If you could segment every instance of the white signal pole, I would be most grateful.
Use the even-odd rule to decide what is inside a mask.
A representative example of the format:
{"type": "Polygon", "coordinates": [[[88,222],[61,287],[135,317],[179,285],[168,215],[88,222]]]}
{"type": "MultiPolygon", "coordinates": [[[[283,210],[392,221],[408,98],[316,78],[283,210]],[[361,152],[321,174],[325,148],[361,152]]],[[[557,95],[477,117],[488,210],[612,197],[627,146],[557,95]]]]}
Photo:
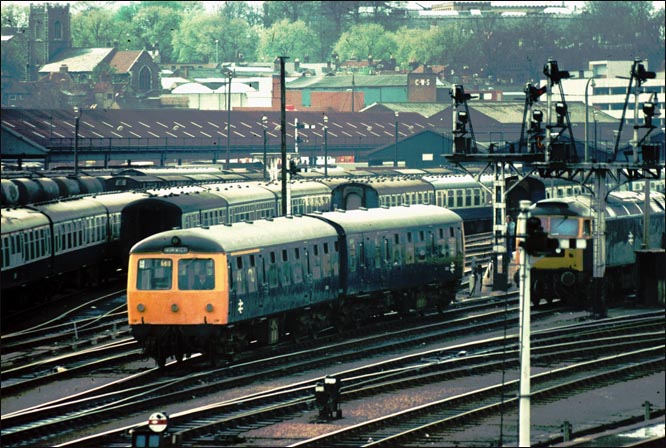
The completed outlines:
{"type": "MultiPolygon", "coordinates": [[[[530,327],[531,323],[530,314],[531,291],[530,264],[530,257],[524,247],[517,247],[520,255],[520,312],[519,340],[520,350],[520,379],[519,402],[519,438],[518,447],[530,447],[530,428],[531,424],[530,413],[531,373],[530,356],[530,327]]],[[[523,200],[520,204],[520,211],[517,224],[517,233],[524,242],[527,237],[527,220],[530,216],[529,209],[531,202],[523,200]]]]}

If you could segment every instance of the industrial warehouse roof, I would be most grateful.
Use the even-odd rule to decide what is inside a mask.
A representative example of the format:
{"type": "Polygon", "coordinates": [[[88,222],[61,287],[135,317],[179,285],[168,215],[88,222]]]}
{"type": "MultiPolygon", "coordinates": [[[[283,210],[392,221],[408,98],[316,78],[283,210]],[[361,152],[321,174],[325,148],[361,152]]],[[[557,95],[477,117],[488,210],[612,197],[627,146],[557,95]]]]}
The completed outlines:
{"type": "Polygon", "coordinates": [[[345,75],[305,77],[298,78],[290,82],[286,86],[287,89],[301,89],[306,88],[329,89],[351,88],[352,84],[356,87],[360,88],[375,87],[400,87],[404,88],[408,85],[407,74],[374,75],[353,74],[355,75],[345,75]]]}
{"type": "MultiPolygon", "coordinates": [[[[524,102],[489,102],[471,100],[468,104],[472,118],[476,124],[476,120],[480,119],[484,121],[488,119],[500,124],[522,124],[525,105],[524,102]]],[[[382,112],[417,113],[437,122],[443,114],[451,114],[451,104],[435,103],[375,103],[365,108],[362,112],[382,112]]],[[[580,102],[569,102],[567,105],[571,121],[581,123],[585,121],[585,105],[580,102]]],[[[596,120],[600,123],[613,123],[617,124],[618,120],[602,111],[597,111],[596,120]]],[[[543,101],[536,104],[535,109],[541,109],[544,113],[544,122],[547,103],[543,101]]],[[[588,122],[594,122],[593,114],[594,108],[590,106],[588,110],[588,122]]],[[[556,102],[552,102],[553,117],[556,102]]]]}
{"type": "MultiPolygon", "coordinates": [[[[117,147],[157,145],[167,147],[224,145],[227,138],[226,126],[227,111],[182,110],[178,109],[138,110],[95,109],[84,110],[79,125],[79,140],[82,147],[117,147]]],[[[73,111],[51,110],[2,109],[2,126],[28,138],[47,148],[72,147],[75,118],[73,111]]],[[[343,141],[345,145],[372,142],[379,145],[387,143],[395,138],[395,119],[392,113],[376,113],[328,112],[328,142],[331,146],[343,141]]],[[[231,111],[231,138],[234,145],[259,148],[263,145],[263,127],[261,121],[263,114],[268,117],[267,136],[274,145],[280,140],[280,111],[231,111]]],[[[287,136],[293,143],[294,133],[294,121],[297,117],[299,122],[309,126],[299,130],[299,135],[305,143],[323,142],[323,112],[286,111],[287,136]]],[[[425,117],[415,113],[402,116],[399,126],[399,139],[434,127],[425,117]]]]}

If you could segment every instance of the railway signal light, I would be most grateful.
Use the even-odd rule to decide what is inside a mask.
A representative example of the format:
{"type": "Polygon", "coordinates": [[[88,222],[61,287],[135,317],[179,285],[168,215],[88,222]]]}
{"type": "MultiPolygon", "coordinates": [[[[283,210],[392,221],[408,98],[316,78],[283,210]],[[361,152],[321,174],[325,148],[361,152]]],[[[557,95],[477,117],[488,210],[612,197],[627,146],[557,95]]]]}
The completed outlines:
{"type": "Polygon", "coordinates": [[[642,63],[635,63],[632,67],[632,76],[637,79],[638,86],[640,86],[649,79],[656,79],[656,73],[652,71],[647,71],[642,63]]]}
{"type": "Polygon", "coordinates": [[[569,71],[560,70],[557,61],[549,59],[547,63],[545,64],[543,72],[550,80],[551,86],[555,84],[559,84],[562,79],[567,79],[571,77],[569,71]]]}
{"type": "Polygon", "coordinates": [[[528,97],[530,104],[532,104],[538,100],[540,96],[547,92],[547,85],[538,88],[534,86],[530,83],[527,83],[524,91],[528,97]]]}
{"type": "Polygon", "coordinates": [[[466,102],[466,100],[472,99],[473,97],[471,94],[465,93],[462,85],[454,85],[450,90],[450,96],[455,99],[456,107],[466,102]]]}
{"type": "Polygon", "coordinates": [[[567,106],[566,104],[562,102],[558,102],[556,105],[555,109],[557,117],[557,126],[562,127],[564,126],[564,118],[566,117],[567,111],[567,106]]]}
{"type": "Polygon", "coordinates": [[[643,104],[644,122],[644,127],[649,128],[653,128],[652,121],[652,117],[660,115],[656,110],[654,102],[650,101],[643,104]]]}
{"type": "Polygon", "coordinates": [[[466,133],[466,126],[469,120],[469,116],[468,116],[467,112],[461,111],[456,113],[456,128],[454,132],[461,135],[466,133]]]}
{"type": "Polygon", "coordinates": [[[524,248],[529,255],[554,255],[559,249],[559,243],[557,239],[549,238],[547,233],[543,229],[540,218],[535,217],[529,217],[526,222],[526,239],[520,243],[520,246],[524,248]]]}

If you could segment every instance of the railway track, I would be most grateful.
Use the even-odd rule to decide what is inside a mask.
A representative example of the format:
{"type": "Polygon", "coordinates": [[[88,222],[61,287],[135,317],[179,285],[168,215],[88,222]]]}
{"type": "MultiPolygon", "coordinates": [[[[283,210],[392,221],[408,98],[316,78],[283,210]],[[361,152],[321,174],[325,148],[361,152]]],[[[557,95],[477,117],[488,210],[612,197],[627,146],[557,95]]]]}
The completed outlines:
{"type": "MultiPolygon", "coordinates": [[[[366,359],[379,349],[365,340],[355,344],[356,358],[349,358],[350,354],[346,353],[335,353],[339,350],[329,346],[324,348],[323,359],[312,358],[298,361],[290,361],[289,357],[282,358],[276,367],[268,367],[264,372],[260,371],[261,362],[251,363],[245,366],[238,366],[233,370],[239,370],[238,376],[213,382],[211,377],[196,376],[195,381],[207,383],[197,390],[188,389],[183,391],[182,395],[172,394],[167,397],[165,388],[160,389],[159,394],[164,401],[148,401],[148,396],[144,394],[140,399],[148,410],[166,406],[175,400],[182,400],[184,396],[200,396],[211,393],[216,390],[227,390],[245,384],[262,380],[268,381],[276,375],[283,376],[314,368],[321,363],[329,364],[343,362],[343,358],[354,359],[366,359]],[[247,370],[257,372],[250,375],[247,370]],[[364,347],[364,351],[357,348],[364,347]]],[[[415,365],[421,370],[425,369],[423,359],[431,359],[427,363],[437,365],[442,363],[442,359],[448,360],[457,358],[461,350],[468,354],[467,358],[471,359],[470,353],[481,353],[477,358],[477,362],[482,361],[492,353],[496,358],[498,352],[506,350],[502,338],[495,338],[490,341],[485,341],[473,347],[459,347],[455,346],[409,357],[402,356],[396,360],[367,367],[364,375],[373,370],[375,375],[385,376],[387,371],[395,369],[400,370],[407,364],[413,369],[415,365]]],[[[279,409],[277,402],[284,400],[291,401],[291,390],[286,397],[281,396],[273,401],[266,402],[267,398],[261,394],[230,400],[224,404],[242,408],[240,412],[245,416],[249,411],[243,403],[261,403],[257,412],[265,412],[266,408],[274,408],[279,409]]],[[[290,403],[298,406],[301,411],[311,405],[313,381],[287,387],[302,395],[303,403],[290,403]]],[[[596,333],[610,334],[625,331],[629,328],[637,328],[637,320],[631,322],[625,318],[624,322],[607,322],[604,329],[597,329],[596,333]]],[[[38,429],[40,434],[47,433],[51,437],[59,433],[58,425],[49,425],[36,420],[33,424],[38,429]]],[[[137,407],[131,408],[126,405],[109,407],[109,418],[122,414],[126,415],[130,412],[140,412],[137,407]]],[[[112,434],[97,440],[88,441],[88,446],[94,445],[105,446],[112,443],[111,439],[118,440],[118,433],[124,431],[116,431],[112,434]]],[[[3,445],[8,442],[11,447],[14,432],[6,435],[5,427],[12,427],[11,419],[3,422],[3,445]]],[[[391,351],[399,350],[394,341],[386,341],[382,343],[384,350],[391,351]]],[[[570,338],[571,327],[567,327],[560,330],[559,338],[570,338]]],[[[404,347],[410,347],[419,346],[419,340],[412,339],[403,341],[404,347]]],[[[663,333],[663,323],[658,321],[663,319],[663,313],[658,317],[652,317],[659,323],[651,322],[651,326],[660,325],[663,333]]],[[[105,420],[101,412],[95,412],[92,418],[96,421],[105,420]]],[[[34,429],[22,433],[21,440],[33,439],[34,435],[27,437],[34,429]]],[[[76,420],[71,420],[65,424],[70,428],[82,425],[76,420]]],[[[346,372],[345,377],[349,375],[353,376],[362,374],[357,372],[352,373],[346,372]]],[[[468,376],[470,366],[461,368],[468,376]]],[[[550,336],[549,345],[553,342],[555,330],[550,336]]],[[[460,326],[469,326],[469,322],[459,322],[460,326]]],[[[481,331],[479,327],[473,327],[472,331],[477,332],[481,331]]],[[[228,416],[231,408],[227,407],[224,413],[228,416]]],[[[587,324],[588,331],[592,333],[592,325],[587,324]]],[[[452,329],[454,333],[460,331],[460,328],[452,329]]],[[[272,396],[277,392],[273,390],[268,394],[272,396]]],[[[246,425],[236,422],[236,424],[246,428],[246,425]]],[[[194,420],[200,420],[204,417],[198,416],[194,420]]],[[[178,387],[182,388],[185,385],[181,382],[178,387]]],[[[619,347],[619,344],[612,344],[613,347],[619,347]]],[[[581,335],[576,334],[574,341],[581,335]]],[[[478,315],[470,319],[479,319],[478,315]]],[[[76,418],[83,418],[83,413],[76,418]]],[[[497,365],[503,361],[495,361],[497,365]]],[[[63,413],[63,408],[58,412],[63,413]]]]}
{"type": "MultiPolygon", "coordinates": [[[[550,399],[557,394],[566,396],[586,387],[594,387],[609,381],[618,381],[663,370],[663,314],[643,319],[632,318],[611,320],[591,326],[587,323],[534,333],[534,361],[544,366],[567,362],[574,363],[533,376],[536,400],[550,399]]],[[[344,371],[335,375],[343,382],[342,399],[346,408],[352,402],[371,399],[380,394],[397,394],[427,384],[441,384],[468,376],[472,369],[477,376],[500,369],[518,369],[517,335],[511,335],[507,341],[496,338],[419,353],[344,371]]],[[[290,420],[296,415],[312,412],[314,405],[313,393],[314,385],[321,377],[237,398],[171,416],[170,437],[182,446],[198,446],[212,443],[230,444],[246,442],[243,435],[251,430],[290,420]]],[[[456,427],[506,407],[515,406],[513,398],[497,403],[497,397],[515,395],[516,379],[502,384],[496,384],[427,405],[395,413],[361,424],[295,443],[294,446],[359,446],[369,442],[392,446],[413,442],[414,446],[422,446],[428,440],[418,438],[425,421],[439,423],[428,428],[430,438],[439,425],[456,427]]],[[[128,428],[66,443],[62,446],[114,445],[126,440],[128,428]]]]}
{"type": "Polygon", "coordinates": [[[86,412],[94,412],[96,421],[112,420],[121,412],[126,414],[178,402],[196,396],[203,396],[218,390],[224,390],[262,379],[271,378],[290,372],[296,373],[334,362],[345,362],[362,359],[383,352],[404,349],[426,343],[481,331],[481,327],[496,328],[506,323],[504,312],[495,309],[497,305],[494,300],[476,300],[472,306],[454,307],[443,314],[413,319],[407,322],[391,321],[375,327],[351,331],[340,336],[336,335],[315,340],[289,344],[248,354],[248,359],[221,369],[205,370],[196,376],[191,373],[193,369],[202,369],[197,359],[186,362],[170,364],[165,372],[156,369],[104,388],[96,388],[93,394],[79,394],[67,400],[60,400],[2,417],[2,444],[17,440],[30,440],[30,434],[45,432],[57,433],[57,427],[70,428],[76,427],[74,421],[86,412]],[[11,427],[19,427],[15,435],[11,427]],[[375,335],[367,335],[370,330],[375,335]]]}

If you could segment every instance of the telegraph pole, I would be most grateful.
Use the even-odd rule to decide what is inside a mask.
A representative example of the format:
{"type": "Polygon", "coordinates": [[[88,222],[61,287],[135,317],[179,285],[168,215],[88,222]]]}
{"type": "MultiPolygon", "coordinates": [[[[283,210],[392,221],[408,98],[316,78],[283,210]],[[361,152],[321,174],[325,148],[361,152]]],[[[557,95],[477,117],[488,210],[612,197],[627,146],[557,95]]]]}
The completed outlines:
{"type": "Polygon", "coordinates": [[[286,110],[285,65],[285,60],[289,58],[286,56],[279,56],[280,62],[280,80],[281,102],[281,184],[282,208],[282,216],[287,216],[287,158],[286,135],[286,110]]]}

